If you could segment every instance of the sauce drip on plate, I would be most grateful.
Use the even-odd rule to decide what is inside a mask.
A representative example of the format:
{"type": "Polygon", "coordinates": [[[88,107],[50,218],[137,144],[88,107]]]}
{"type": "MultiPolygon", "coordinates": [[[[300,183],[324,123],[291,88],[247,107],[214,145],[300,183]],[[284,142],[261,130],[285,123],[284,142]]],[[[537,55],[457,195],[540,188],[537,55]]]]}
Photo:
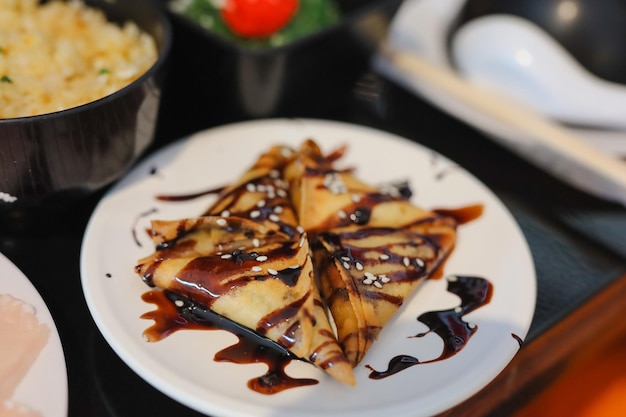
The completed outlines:
{"type": "MultiPolygon", "coordinates": [[[[184,298],[169,292],[160,290],[151,290],[142,296],[143,301],[156,305],[156,310],[143,314],[141,318],[154,320],[154,324],[143,332],[148,341],[158,341],[179,330],[223,330],[230,331],[238,338],[238,342],[221,350],[215,354],[214,361],[242,364],[265,363],[268,367],[268,371],[261,375],[248,381],[247,385],[251,389],[262,394],[270,395],[292,388],[317,384],[319,380],[308,378],[293,378],[286,373],[285,368],[292,360],[300,360],[275,343],[256,334],[184,298]]],[[[490,302],[493,289],[492,284],[484,278],[467,276],[448,277],[448,291],[459,296],[462,301],[458,307],[446,310],[425,312],[416,319],[427,325],[429,330],[411,337],[420,338],[433,331],[444,341],[444,348],[438,357],[425,361],[421,361],[412,355],[404,354],[396,356],[390,360],[387,369],[382,371],[376,370],[369,365],[371,379],[383,379],[418,364],[430,363],[447,359],[463,349],[477,329],[463,320],[464,315],[490,302]]]]}
{"type": "Polygon", "coordinates": [[[154,324],[145,330],[144,335],[149,341],[159,341],[179,330],[227,330],[238,338],[238,342],[219,351],[215,355],[214,360],[218,362],[229,362],[239,364],[265,363],[268,367],[268,371],[258,377],[250,379],[247,384],[250,389],[259,393],[269,395],[293,388],[317,384],[318,380],[307,378],[294,378],[285,373],[285,367],[293,360],[299,360],[286,350],[281,348],[276,344],[216,314],[172,293],[161,290],[152,290],[143,294],[142,299],[147,302],[156,305],[156,310],[143,314],[141,318],[154,320],[154,324]]]}
{"type": "Polygon", "coordinates": [[[429,327],[427,332],[419,333],[413,337],[422,337],[431,332],[436,333],[444,341],[444,348],[438,357],[423,362],[413,356],[405,354],[396,356],[389,361],[388,368],[383,371],[378,371],[368,365],[371,371],[369,377],[373,379],[383,379],[418,364],[430,363],[447,359],[462,350],[476,331],[477,327],[469,324],[462,319],[464,315],[490,302],[493,290],[492,284],[484,278],[467,276],[454,276],[448,278],[448,291],[460,297],[461,303],[459,307],[438,311],[430,311],[422,314],[416,319],[429,327]]]}

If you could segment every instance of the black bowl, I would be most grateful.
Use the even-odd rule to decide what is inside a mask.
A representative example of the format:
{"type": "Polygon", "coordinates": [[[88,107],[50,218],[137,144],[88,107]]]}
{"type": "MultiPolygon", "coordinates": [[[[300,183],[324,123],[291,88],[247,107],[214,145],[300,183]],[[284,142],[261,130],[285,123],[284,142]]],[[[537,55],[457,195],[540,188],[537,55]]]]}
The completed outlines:
{"type": "Polygon", "coordinates": [[[349,99],[356,81],[366,70],[375,47],[371,37],[373,32],[384,30],[382,26],[388,24],[402,0],[336,0],[342,16],[339,22],[312,34],[279,47],[253,48],[236,44],[208,31],[189,19],[169,10],[168,1],[162,0],[172,20],[174,31],[174,46],[171,70],[167,90],[168,103],[176,103],[169,108],[169,120],[182,125],[190,132],[215,125],[240,120],[273,117],[326,117],[339,113],[349,99]]]}
{"type": "Polygon", "coordinates": [[[58,112],[34,116],[4,119],[0,119],[0,211],[64,207],[102,188],[120,177],[137,159],[153,141],[166,69],[166,62],[170,53],[172,32],[169,20],[158,5],[148,0],[86,0],[86,4],[102,9],[110,21],[120,23],[130,20],[155,38],[159,54],[157,62],[142,76],[126,87],[106,97],[84,105],[58,112]]]}

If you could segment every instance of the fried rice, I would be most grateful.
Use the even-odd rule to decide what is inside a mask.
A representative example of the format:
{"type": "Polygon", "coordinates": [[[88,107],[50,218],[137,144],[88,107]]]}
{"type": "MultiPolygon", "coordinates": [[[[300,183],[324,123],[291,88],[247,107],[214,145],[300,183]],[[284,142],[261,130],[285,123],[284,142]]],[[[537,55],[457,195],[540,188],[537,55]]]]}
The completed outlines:
{"type": "Polygon", "coordinates": [[[70,108],[96,100],[117,91],[138,78],[154,64],[158,54],[154,39],[140,30],[134,22],[127,22],[120,26],[107,21],[105,14],[76,0],[66,2],[55,0],[42,4],[37,0],[0,0],[0,118],[10,118],[50,113],[70,108]]]}

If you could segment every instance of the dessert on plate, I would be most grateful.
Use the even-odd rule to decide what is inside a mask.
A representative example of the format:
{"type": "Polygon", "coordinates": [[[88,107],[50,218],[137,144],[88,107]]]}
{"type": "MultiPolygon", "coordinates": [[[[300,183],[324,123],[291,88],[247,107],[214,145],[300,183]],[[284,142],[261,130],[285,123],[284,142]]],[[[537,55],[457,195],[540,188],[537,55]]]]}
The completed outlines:
{"type": "Polygon", "coordinates": [[[261,156],[253,166],[234,183],[222,189],[216,202],[199,217],[168,221],[153,221],[149,231],[156,249],[154,253],[139,261],[136,271],[146,283],[181,295],[270,339],[289,350],[298,357],[310,361],[341,382],[355,385],[353,369],[361,361],[383,327],[422,281],[433,274],[454,248],[457,224],[453,217],[422,209],[414,205],[401,193],[377,188],[360,181],[351,170],[335,170],[334,162],[343,152],[324,155],[315,141],[307,140],[296,150],[283,146],[274,146],[261,156]]]}

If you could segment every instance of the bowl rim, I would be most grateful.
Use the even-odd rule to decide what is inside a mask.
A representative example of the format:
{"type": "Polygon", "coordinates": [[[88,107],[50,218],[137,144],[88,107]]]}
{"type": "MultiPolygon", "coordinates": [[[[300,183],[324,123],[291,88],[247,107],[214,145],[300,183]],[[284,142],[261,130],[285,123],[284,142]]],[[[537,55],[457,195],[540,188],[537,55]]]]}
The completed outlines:
{"type": "Polygon", "coordinates": [[[0,118],[0,126],[7,125],[16,125],[48,120],[64,117],[76,113],[80,113],[92,107],[99,107],[117,99],[120,96],[125,95],[128,91],[133,90],[143,84],[145,80],[152,77],[166,62],[171,52],[173,44],[173,30],[172,25],[165,11],[152,0],[133,0],[152,9],[158,18],[161,27],[163,31],[163,42],[161,48],[159,48],[157,58],[150,68],[149,68],[139,77],[130,83],[112,93],[98,99],[61,110],[52,112],[26,116],[21,116],[9,118],[0,118]]]}
{"type": "Polygon", "coordinates": [[[403,0],[374,0],[368,3],[361,5],[354,10],[342,16],[338,21],[312,33],[298,38],[282,45],[274,46],[251,46],[239,44],[225,38],[205,28],[190,18],[171,9],[170,4],[173,0],[164,0],[164,7],[171,18],[181,22],[190,29],[199,34],[222,46],[232,49],[239,53],[258,56],[271,55],[284,52],[288,52],[289,49],[296,49],[314,42],[318,38],[322,38],[346,25],[348,25],[370,12],[385,6],[399,5],[403,0]]]}

